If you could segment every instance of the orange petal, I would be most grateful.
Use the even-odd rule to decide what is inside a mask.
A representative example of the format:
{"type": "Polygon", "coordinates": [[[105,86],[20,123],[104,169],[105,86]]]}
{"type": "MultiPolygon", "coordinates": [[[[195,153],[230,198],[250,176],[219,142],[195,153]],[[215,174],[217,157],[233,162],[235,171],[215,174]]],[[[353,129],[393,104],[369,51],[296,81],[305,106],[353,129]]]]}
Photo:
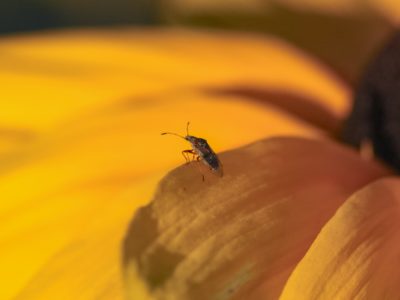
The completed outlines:
{"type": "Polygon", "coordinates": [[[288,281],[281,299],[400,299],[400,260],[400,236],[399,232],[400,222],[400,180],[396,178],[389,178],[380,180],[369,185],[356,193],[348,200],[344,204],[322,230],[306,255],[298,265],[288,281]]]}
{"type": "Polygon", "coordinates": [[[361,160],[357,154],[331,143],[295,138],[276,138],[262,141],[222,154],[221,158],[226,175],[220,179],[206,173],[206,181],[202,182],[201,177],[193,165],[181,167],[169,174],[160,184],[151,204],[140,210],[132,223],[125,242],[125,264],[128,290],[133,295],[141,285],[137,285],[138,280],[144,282],[152,296],[158,299],[224,299],[234,295],[234,299],[274,299],[279,295],[287,279],[322,227],[351,193],[387,172],[377,165],[361,160]]]}
{"type": "Polygon", "coordinates": [[[369,0],[370,5],[377,11],[381,13],[386,19],[390,20],[393,25],[397,25],[398,26],[400,22],[400,9],[398,1],[394,0],[369,0]]]}

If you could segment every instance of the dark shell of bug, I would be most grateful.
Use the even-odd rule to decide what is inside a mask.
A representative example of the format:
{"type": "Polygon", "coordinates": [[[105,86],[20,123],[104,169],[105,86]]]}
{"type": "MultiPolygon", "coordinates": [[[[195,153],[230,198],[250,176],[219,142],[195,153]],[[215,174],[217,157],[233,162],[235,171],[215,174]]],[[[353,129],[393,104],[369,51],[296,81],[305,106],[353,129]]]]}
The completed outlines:
{"type": "Polygon", "coordinates": [[[211,153],[204,155],[203,158],[212,169],[217,170],[220,168],[220,163],[215,153],[211,152],[211,153]]]}
{"type": "Polygon", "coordinates": [[[202,150],[202,152],[208,153],[209,152],[213,152],[208,144],[207,140],[200,138],[195,138],[195,143],[196,147],[202,150]]]}
{"type": "Polygon", "coordinates": [[[196,150],[196,151],[200,152],[199,154],[202,158],[212,170],[218,172],[222,175],[222,167],[220,162],[216,154],[215,153],[208,144],[207,140],[200,138],[199,138],[192,136],[188,136],[187,138],[193,145],[196,150]]]}

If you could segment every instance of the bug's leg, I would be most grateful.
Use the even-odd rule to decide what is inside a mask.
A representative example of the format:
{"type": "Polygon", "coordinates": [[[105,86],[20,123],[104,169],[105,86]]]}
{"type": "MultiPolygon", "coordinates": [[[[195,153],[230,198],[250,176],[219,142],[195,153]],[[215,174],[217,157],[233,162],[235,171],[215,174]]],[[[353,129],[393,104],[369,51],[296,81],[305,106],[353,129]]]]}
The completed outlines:
{"type": "MultiPolygon", "coordinates": [[[[182,155],[183,155],[186,161],[186,164],[190,164],[190,163],[195,161],[200,163],[201,157],[197,155],[197,153],[193,150],[184,150],[183,152],[182,150],[182,155]],[[191,154],[193,155],[193,159],[191,161],[189,155],[191,154]]],[[[205,177],[198,164],[196,164],[196,168],[197,167],[199,172],[200,172],[202,176],[202,180],[203,182],[205,181],[205,177]]]]}
{"type": "MultiPolygon", "coordinates": [[[[197,167],[202,176],[202,180],[203,182],[205,181],[205,177],[202,171],[201,170],[200,166],[198,164],[197,167]]],[[[202,157],[198,156],[196,158],[196,162],[200,162],[201,158],[202,157]]]]}
{"type": "Polygon", "coordinates": [[[185,160],[185,163],[188,164],[188,159],[186,154],[183,150],[182,153],[182,154],[185,160]]]}
{"type": "Polygon", "coordinates": [[[199,155],[198,157],[198,154],[194,152],[191,154],[193,154],[192,158],[192,162],[196,161],[194,160],[199,161],[200,157],[199,155]]]}
{"type": "Polygon", "coordinates": [[[187,165],[188,164],[190,163],[190,159],[189,154],[191,154],[195,155],[196,153],[192,150],[184,150],[183,149],[182,154],[185,159],[187,165]]]}

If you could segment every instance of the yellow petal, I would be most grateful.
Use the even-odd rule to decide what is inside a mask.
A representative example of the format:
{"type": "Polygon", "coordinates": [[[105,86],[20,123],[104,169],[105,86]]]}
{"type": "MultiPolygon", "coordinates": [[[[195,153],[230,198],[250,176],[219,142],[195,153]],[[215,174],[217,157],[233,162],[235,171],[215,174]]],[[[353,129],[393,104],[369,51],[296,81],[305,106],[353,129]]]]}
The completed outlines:
{"type": "Polygon", "coordinates": [[[400,276],[400,235],[398,230],[400,223],[400,198],[399,179],[391,178],[380,180],[369,185],[356,193],[348,200],[344,204],[322,230],[306,255],[299,264],[288,281],[281,299],[396,299],[400,298],[399,280],[400,276]]]}
{"type": "Polygon", "coordinates": [[[152,202],[138,212],[132,223],[125,242],[125,264],[128,290],[132,293],[143,285],[137,285],[138,280],[142,280],[147,286],[149,293],[157,299],[254,299],[273,299],[278,297],[290,273],[305,253],[323,225],[352,192],[387,172],[375,165],[361,160],[357,154],[331,143],[295,138],[274,138],[221,154],[225,172],[224,178],[216,178],[206,173],[206,181],[202,183],[201,176],[193,165],[180,167],[168,175],[160,184],[152,202]]]}
{"type": "Polygon", "coordinates": [[[174,30],[133,31],[86,31],[55,33],[33,36],[8,37],[1,40],[0,72],[2,108],[0,112],[1,128],[0,141],[1,165],[0,192],[2,199],[0,206],[0,278],[2,282],[0,298],[43,299],[43,295],[50,299],[81,299],[122,298],[119,276],[121,238],[134,210],[148,201],[160,177],[172,167],[182,163],[181,150],[188,146],[182,140],[160,136],[161,131],[183,131],[187,120],[192,121],[192,132],[208,139],[216,151],[239,146],[266,136],[283,134],[313,137],[320,137],[324,134],[311,124],[275,105],[254,103],[239,95],[218,95],[209,93],[210,88],[222,88],[244,83],[258,89],[288,91],[322,107],[337,120],[343,117],[348,103],[348,89],[325,68],[303,53],[278,40],[264,37],[174,30]]]}
{"type": "Polygon", "coordinates": [[[315,60],[296,49],[276,39],[243,34],[198,32],[185,30],[121,31],[116,32],[110,31],[80,31],[29,37],[3,38],[0,42],[2,50],[0,76],[2,87],[0,94],[3,101],[0,116],[1,124],[10,127],[35,129],[39,131],[90,112],[95,108],[99,109],[118,100],[124,100],[128,103],[157,101],[169,102],[177,95],[184,95],[193,91],[202,95],[205,88],[220,87],[242,84],[258,89],[280,91],[304,97],[319,104],[339,116],[343,116],[348,108],[349,90],[328,70],[315,60]]]}

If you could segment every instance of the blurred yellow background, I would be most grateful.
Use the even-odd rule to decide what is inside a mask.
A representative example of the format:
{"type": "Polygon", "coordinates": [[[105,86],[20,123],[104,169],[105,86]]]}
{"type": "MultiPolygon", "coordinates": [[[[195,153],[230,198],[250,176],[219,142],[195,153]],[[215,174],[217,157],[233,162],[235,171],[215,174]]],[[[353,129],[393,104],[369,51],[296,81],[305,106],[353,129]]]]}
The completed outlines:
{"type": "Polygon", "coordinates": [[[369,58],[396,27],[400,6],[394,1],[283,1],[198,0],[150,1],[77,1],[63,0],[23,1],[3,0],[0,5],[0,83],[0,171],[0,244],[0,277],[2,284],[0,299],[122,299],[123,292],[120,265],[120,243],[137,207],[149,201],[160,178],[169,170],[183,162],[179,152],[188,146],[173,137],[159,137],[162,130],[184,133],[186,122],[192,121],[191,131],[210,140],[217,151],[227,150],[267,136],[290,135],[323,138],[336,132],[351,105],[351,91],[369,58]],[[296,108],[296,101],[313,108],[310,115],[296,108]],[[271,100],[274,96],[288,99],[286,107],[271,100]],[[321,110],[327,118],[320,118],[321,110]]]}

